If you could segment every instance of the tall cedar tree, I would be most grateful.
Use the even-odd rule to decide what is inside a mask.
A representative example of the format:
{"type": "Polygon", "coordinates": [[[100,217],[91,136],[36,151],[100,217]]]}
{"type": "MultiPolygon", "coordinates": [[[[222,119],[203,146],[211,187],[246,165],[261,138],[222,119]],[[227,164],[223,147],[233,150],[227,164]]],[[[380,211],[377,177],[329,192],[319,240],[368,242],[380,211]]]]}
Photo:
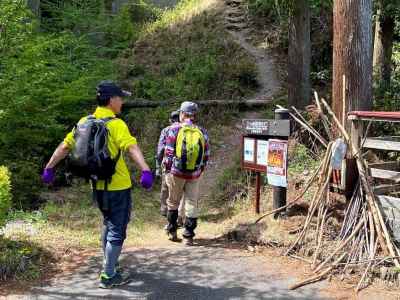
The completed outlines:
{"type": "Polygon", "coordinates": [[[377,9],[375,25],[374,51],[373,56],[373,66],[377,81],[384,89],[390,87],[390,83],[392,68],[392,59],[393,43],[395,27],[395,19],[394,17],[399,10],[400,0],[377,0],[377,9]]]}
{"type": "Polygon", "coordinates": [[[290,15],[289,26],[288,72],[288,98],[289,106],[294,106],[300,108],[305,107],[310,101],[310,74],[311,52],[310,29],[310,8],[308,0],[292,0],[291,4],[292,10],[290,15]]]}
{"type": "Polygon", "coordinates": [[[341,121],[347,112],[353,110],[370,110],[372,107],[372,9],[372,0],[334,0],[334,29],[333,52],[333,109],[341,121]],[[345,101],[343,101],[343,74],[346,78],[345,97],[345,101]]]}

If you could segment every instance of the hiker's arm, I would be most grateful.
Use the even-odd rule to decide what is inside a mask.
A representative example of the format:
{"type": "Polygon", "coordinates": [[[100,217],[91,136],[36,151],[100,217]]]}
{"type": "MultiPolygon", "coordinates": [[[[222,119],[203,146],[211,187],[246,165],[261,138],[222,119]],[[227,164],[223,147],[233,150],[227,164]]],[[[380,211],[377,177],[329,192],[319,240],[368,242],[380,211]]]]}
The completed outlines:
{"type": "Polygon", "coordinates": [[[132,144],[134,145],[129,146],[128,150],[128,154],[131,159],[138,165],[142,172],[143,171],[147,170],[149,171],[150,169],[146,162],[145,161],[144,157],[138,145],[136,144],[132,144]]]}
{"type": "Polygon", "coordinates": [[[208,132],[204,129],[203,128],[203,133],[205,140],[204,158],[203,159],[204,167],[206,167],[208,163],[210,155],[210,148],[209,137],[208,132]]]}
{"type": "Polygon", "coordinates": [[[46,166],[46,169],[53,168],[62,160],[67,156],[70,151],[70,150],[66,143],[64,142],[62,142],[56,149],[53,154],[46,166]]]}
{"type": "Polygon", "coordinates": [[[159,139],[159,140],[157,148],[156,160],[158,164],[158,165],[162,165],[161,164],[163,160],[165,150],[166,136],[166,132],[164,128],[161,132],[159,139]]]}

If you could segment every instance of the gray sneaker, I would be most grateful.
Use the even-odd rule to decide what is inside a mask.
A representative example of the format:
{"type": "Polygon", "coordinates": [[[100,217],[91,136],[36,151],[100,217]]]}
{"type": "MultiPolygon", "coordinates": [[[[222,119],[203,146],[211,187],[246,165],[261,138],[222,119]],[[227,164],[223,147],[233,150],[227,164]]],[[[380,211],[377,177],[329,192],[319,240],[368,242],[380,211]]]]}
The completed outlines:
{"type": "Polygon", "coordinates": [[[109,289],[116,286],[120,286],[125,284],[129,282],[130,280],[129,276],[124,276],[120,273],[117,272],[113,277],[109,277],[104,273],[103,272],[100,276],[100,282],[99,287],[105,289],[109,289]]]}
{"type": "MultiPolygon", "coordinates": [[[[123,273],[124,270],[122,266],[121,266],[119,262],[118,261],[115,265],[115,272],[119,273],[123,273]]],[[[103,263],[103,270],[105,269],[106,262],[104,258],[103,263]]],[[[102,270],[102,272],[100,274],[103,272],[102,270]]]]}

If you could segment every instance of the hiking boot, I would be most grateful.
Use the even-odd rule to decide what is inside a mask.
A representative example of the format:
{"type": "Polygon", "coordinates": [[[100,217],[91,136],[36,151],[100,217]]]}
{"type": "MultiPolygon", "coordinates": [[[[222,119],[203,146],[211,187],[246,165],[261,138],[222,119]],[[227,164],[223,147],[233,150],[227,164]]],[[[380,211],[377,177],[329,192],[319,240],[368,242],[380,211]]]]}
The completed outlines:
{"type": "Polygon", "coordinates": [[[127,276],[123,276],[121,273],[117,272],[113,277],[109,277],[104,273],[103,272],[100,276],[100,282],[99,287],[104,289],[108,289],[113,287],[116,286],[120,286],[129,282],[130,280],[131,279],[127,276]]]}
{"type": "Polygon", "coordinates": [[[183,237],[183,244],[187,246],[192,246],[194,245],[193,241],[193,237],[183,237]]]}
{"type": "Polygon", "coordinates": [[[176,242],[178,241],[177,232],[178,231],[171,231],[173,232],[167,231],[168,239],[171,241],[176,242]]]}
{"type": "Polygon", "coordinates": [[[183,226],[183,217],[182,216],[178,216],[177,222],[177,226],[178,228],[182,228],[183,226]]]}

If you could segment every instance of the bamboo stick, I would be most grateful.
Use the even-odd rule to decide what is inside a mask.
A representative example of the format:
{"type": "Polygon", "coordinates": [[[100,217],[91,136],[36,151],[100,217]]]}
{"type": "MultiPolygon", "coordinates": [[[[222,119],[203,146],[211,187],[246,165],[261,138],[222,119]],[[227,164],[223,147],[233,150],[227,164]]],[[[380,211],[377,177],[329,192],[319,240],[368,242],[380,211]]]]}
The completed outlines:
{"type": "Polygon", "coordinates": [[[319,233],[317,246],[314,254],[314,258],[313,259],[311,268],[313,268],[315,267],[318,256],[318,255],[320,252],[321,247],[322,243],[324,229],[325,221],[328,209],[329,208],[326,208],[323,214],[320,231],[319,233]]]}
{"type": "Polygon", "coordinates": [[[322,164],[322,169],[318,183],[318,188],[314,195],[310,205],[308,214],[302,231],[295,241],[291,246],[285,253],[287,256],[297,245],[303,238],[306,230],[310,223],[313,215],[318,204],[322,197],[322,193],[326,188],[329,183],[330,176],[331,172],[331,168],[329,163],[329,159],[331,154],[331,149],[333,144],[334,143],[330,142],[322,164]],[[323,186],[323,181],[327,176],[328,178],[323,186]],[[328,173],[327,171],[328,168],[328,173]]]}
{"type": "MultiPolygon", "coordinates": [[[[366,197],[370,207],[372,213],[375,220],[375,225],[379,224],[383,232],[383,236],[381,232],[377,226],[377,232],[380,243],[383,249],[387,248],[392,256],[396,256],[393,244],[390,238],[386,225],[383,220],[381,213],[378,207],[376,207],[376,203],[375,197],[371,188],[368,183],[367,177],[364,164],[360,157],[357,145],[354,145],[346,131],[337,119],[335,115],[329,106],[323,98],[322,102],[337,125],[340,130],[347,141],[350,147],[352,153],[356,159],[357,164],[362,184],[366,192],[366,197]],[[383,240],[384,236],[386,243],[386,248],[383,240]]],[[[395,258],[394,262],[397,267],[400,267],[399,261],[395,258]]]]}
{"type": "MultiPolygon", "coordinates": [[[[291,246],[285,253],[285,255],[288,255],[297,245],[297,244],[301,242],[305,235],[307,229],[310,223],[311,223],[312,217],[314,215],[315,211],[323,197],[328,186],[330,181],[330,176],[327,176],[327,178],[322,188],[316,193],[315,192],[315,197],[312,202],[314,204],[313,206],[309,208],[309,213],[305,222],[305,224],[302,231],[296,240],[291,246]]],[[[330,173],[332,169],[330,166],[328,174],[330,174],[330,173]]]]}
{"type": "Polygon", "coordinates": [[[295,284],[289,287],[290,290],[293,290],[305,285],[308,284],[321,280],[321,279],[335,268],[344,258],[347,254],[348,253],[343,253],[333,264],[321,273],[312,277],[309,278],[301,282],[295,284]]]}
{"type": "MultiPolygon", "coordinates": [[[[323,145],[326,147],[327,147],[328,143],[317,131],[307,124],[302,121],[292,113],[290,112],[289,111],[290,116],[303,127],[308,131],[314,135],[321,143],[323,145]]],[[[278,108],[285,109],[283,106],[277,105],[278,108]]]]}
{"type": "Polygon", "coordinates": [[[302,192],[292,201],[291,201],[284,206],[268,212],[266,213],[262,216],[257,219],[254,223],[255,224],[256,224],[266,217],[273,214],[281,211],[291,206],[301,199],[307,191],[309,189],[319,173],[323,164],[323,162],[322,162],[309,180],[306,185],[302,192]]]}
{"type": "Polygon", "coordinates": [[[371,251],[370,259],[371,259],[366,268],[356,288],[356,292],[358,293],[361,289],[362,287],[362,283],[363,283],[366,276],[368,272],[372,265],[372,259],[375,255],[376,250],[378,241],[377,239],[374,248],[372,253],[371,251]]]}
{"type": "Polygon", "coordinates": [[[362,219],[361,218],[358,224],[351,234],[346,240],[342,242],[340,246],[338,247],[316,268],[314,272],[317,273],[330,261],[333,257],[349,243],[357,232],[360,230],[364,223],[364,220],[362,219]]]}
{"type": "Polygon", "coordinates": [[[325,131],[329,139],[330,140],[332,141],[333,139],[331,131],[329,127],[329,121],[327,117],[324,113],[319,100],[318,94],[315,90],[314,93],[316,104],[320,112],[320,114],[325,131]]]}

